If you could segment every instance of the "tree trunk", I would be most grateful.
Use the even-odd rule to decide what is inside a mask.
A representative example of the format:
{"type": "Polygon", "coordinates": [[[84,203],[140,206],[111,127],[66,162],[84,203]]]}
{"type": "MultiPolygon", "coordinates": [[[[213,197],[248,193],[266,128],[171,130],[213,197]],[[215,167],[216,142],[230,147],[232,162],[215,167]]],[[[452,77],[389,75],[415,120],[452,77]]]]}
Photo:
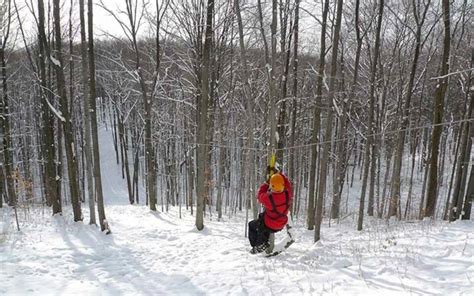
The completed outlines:
{"type": "Polygon", "coordinates": [[[101,231],[107,234],[111,233],[105,214],[104,202],[102,186],[100,156],[99,152],[100,150],[98,137],[97,118],[96,95],[95,61],[93,26],[93,5],[92,0],[88,0],[88,25],[89,65],[89,75],[90,107],[90,114],[92,133],[92,144],[94,168],[94,179],[98,213],[101,231]]]}
{"type": "Polygon", "coordinates": [[[383,16],[384,4],[384,0],[380,0],[379,2],[375,46],[370,79],[370,83],[369,98],[370,102],[368,120],[368,133],[365,150],[364,168],[364,172],[361,195],[360,201],[359,212],[358,225],[357,230],[362,230],[363,224],[366,191],[369,171],[369,165],[371,161],[375,161],[375,159],[372,154],[372,160],[371,160],[370,149],[374,147],[372,147],[374,139],[373,135],[375,130],[374,125],[375,94],[375,84],[378,60],[379,56],[380,44],[380,39],[381,27],[383,16]]]}
{"type": "Polygon", "coordinates": [[[134,195],[131,177],[130,174],[129,162],[128,147],[128,143],[127,143],[125,134],[126,134],[125,128],[123,120],[124,120],[122,115],[117,114],[118,128],[118,136],[120,144],[123,155],[123,166],[125,171],[124,172],[126,178],[128,194],[129,196],[129,200],[130,204],[134,204],[135,200],[134,199],[134,195]]]}
{"type": "MultiPolygon", "coordinates": [[[[318,135],[320,127],[320,115],[321,111],[318,102],[315,106],[313,113],[313,121],[311,141],[313,144],[311,147],[311,152],[310,173],[308,202],[307,213],[307,226],[308,230],[313,230],[315,223],[315,202],[318,198],[316,192],[316,180],[318,153],[316,142],[318,142],[318,135]]],[[[323,79],[325,67],[325,63],[326,41],[325,43],[327,24],[327,17],[329,9],[329,0],[325,0],[322,17],[322,23],[320,39],[320,50],[317,82],[316,89],[316,99],[321,105],[322,97],[323,79]]]]}
{"type": "Polygon", "coordinates": [[[447,87],[448,79],[445,75],[449,73],[449,66],[450,46],[451,42],[449,0],[442,0],[444,27],[444,40],[443,53],[440,77],[438,80],[434,96],[434,101],[433,128],[431,140],[431,147],[430,168],[428,180],[427,195],[427,200],[424,217],[430,217],[434,218],[437,200],[437,191],[438,165],[439,146],[442,129],[441,123],[443,118],[444,108],[444,99],[447,87]]]}
{"type": "Polygon", "coordinates": [[[89,93],[87,92],[88,88],[88,71],[87,48],[86,33],[84,11],[84,0],[79,0],[80,10],[80,22],[81,44],[81,53],[82,85],[83,107],[84,110],[83,115],[84,143],[85,167],[84,169],[87,181],[87,189],[90,214],[90,224],[96,224],[95,209],[95,200],[93,174],[93,161],[91,145],[91,135],[90,112],[91,106],[89,93]]]}
{"type": "Polygon", "coordinates": [[[386,154],[387,152],[386,159],[386,168],[385,172],[383,188],[382,193],[382,198],[381,202],[380,207],[378,210],[378,218],[382,218],[385,209],[386,199],[387,201],[386,194],[387,186],[390,173],[391,166],[392,160],[392,152],[390,148],[388,148],[386,154]]]}
{"type": "MultiPolygon", "coordinates": [[[[247,138],[248,138],[247,145],[252,150],[248,150],[247,154],[246,162],[249,167],[249,171],[250,173],[251,165],[255,157],[252,149],[254,145],[254,131],[255,127],[254,110],[254,99],[251,90],[249,80],[250,76],[249,73],[244,40],[244,31],[241,14],[239,0],[234,0],[234,7],[238,23],[240,54],[240,61],[242,66],[241,77],[244,83],[244,87],[243,89],[246,105],[248,127],[247,138]]],[[[248,177],[248,194],[251,201],[253,218],[257,220],[258,212],[258,205],[256,195],[251,193],[252,191],[250,186],[254,185],[251,181],[252,173],[248,177]]]]}
{"type": "Polygon", "coordinates": [[[76,159],[73,129],[67,95],[63,68],[62,45],[60,17],[60,0],[54,0],[53,5],[54,24],[55,30],[55,40],[56,58],[50,56],[51,63],[53,63],[56,73],[56,77],[60,100],[60,107],[63,118],[61,119],[63,128],[64,140],[64,145],[66,154],[69,183],[69,187],[74,216],[74,221],[82,221],[83,217],[82,218],[81,206],[79,198],[79,190],[77,174],[77,164],[76,159]]]}
{"type": "MultiPolygon", "coordinates": [[[[459,148],[460,148],[462,140],[462,134],[463,126],[465,125],[462,124],[456,137],[454,152],[454,161],[452,165],[451,176],[449,183],[449,186],[446,200],[445,209],[443,215],[443,220],[449,220],[451,214],[450,199],[453,186],[454,178],[457,173],[457,165],[459,148]]],[[[467,105],[465,109],[465,114],[466,112],[468,107],[467,105]]]]}
{"type": "MultiPolygon", "coordinates": [[[[299,12],[300,0],[295,0],[295,21],[293,31],[294,36],[293,51],[293,86],[292,91],[293,99],[291,121],[291,126],[290,145],[291,147],[295,146],[296,138],[296,122],[298,106],[298,57],[299,35],[299,12]]],[[[295,165],[295,160],[296,150],[291,150],[289,153],[288,172],[290,179],[295,180],[296,176],[295,165]]],[[[300,198],[295,194],[291,212],[294,213],[294,209],[297,204],[297,200],[300,198]]],[[[295,186],[298,183],[294,182],[295,186]]]]}
{"type": "MultiPolygon", "coordinates": [[[[4,207],[3,206],[3,202],[5,194],[4,189],[5,191],[5,178],[3,168],[4,167],[0,168],[0,208],[4,207]]],[[[0,153],[0,160],[3,159],[3,153],[4,152],[0,153]]]]}
{"type": "Polygon", "coordinates": [[[52,206],[53,214],[61,213],[62,209],[60,199],[57,194],[58,191],[57,186],[55,160],[54,129],[54,119],[51,111],[50,110],[47,91],[48,89],[47,80],[45,60],[47,57],[49,60],[50,52],[48,42],[45,32],[45,26],[44,5],[43,0],[38,0],[38,27],[39,67],[40,89],[40,94],[42,101],[42,118],[43,122],[41,131],[43,136],[43,147],[42,154],[45,161],[44,178],[47,205],[52,206]]]}
{"type": "MultiPolygon", "coordinates": [[[[377,163],[379,160],[377,137],[374,134],[373,138],[371,150],[370,175],[370,180],[369,193],[368,204],[367,215],[370,216],[374,216],[374,204],[375,184],[375,180],[377,163]]],[[[377,125],[374,123],[375,127],[374,128],[374,133],[377,133],[378,131],[377,125]]]]}
{"type": "Polygon", "coordinates": [[[277,131],[279,140],[278,142],[276,158],[283,164],[285,143],[287,142],[286,137],[287,106],[286,101],[288,86],[288,76],[290,67],[291,41],[293,36],[290,31],[288,41],[286,37],[287,33],[287,28],[291,28],[292,24],[288,25],[289,8],[288,10],[289,0],[286,0],[285,4],[280,0],[279,6],[280,16],[280,59],[284,65],[282,66],[280,78],[280,96],[281,104],[277,107],[278,119],[277,131]]]}
{"type": "MultiPolygon", "coordinates": [[[[345,160],[343,155],[346,154],[343,151],[345,147],[345,141],[338,141],[337,148],[336,164],[335,167],[337,172],[338,170],[337,180],[334,180],[334,184],[339,183],[340,185],[335,186],[334,198],[331,207],[331,218],[334,219],[339,218],[341,198],[345,172],[343,166],[347,169],[347,164],[345,165],[343,164],[345,160]]],[[[354,74],[350,93],[348,97],[352,98],[354,97],[358,79],[358,75],[360,62],[360,56],[362,45],[362,37],[360,33],[359,14],[360,0],[356,0],[355,7],[355,24],[354,24],[356,32],[357,44],[354,66],[354,74]]],[[[343,132],[345,132],[346,123],[347,119],[346,112],[347,103],[345,100],[343,103],[343,114],[339,122],[340,126],[339,127],[341,138],[343,138],[343,132]]],[[[355,169],[355,163],[354,166],[355,169]]]]}
{"type": "MultiPolygon", "coordinates": [[[[343,188],[344,184],[345,170],[347,167],[345,158],[346,156],[346,141],[343,139],[346,127],[347,119],[346,113],[347,105],[346,99],[344,96],[341,101],[342,105],[342,114],[338,114],[337,121],[338,125],[337,130],[335,136],[338,140],[335,144],[335,150],[336,156],[334,157],[333,174],[333,195],[331,206],[330,219],[334,219],[339,217],[341,198],[343,188]]],[[[342,82],[340,87],[340,91],[344,91],[344,53],[345,52],[341,51],[341,60],[340,65],[342,78],[342,82]]]]}
{"type": "Polygon", "coordinates": [[[269,111],[268,115],[270,123],[269,147],[268,155],[269,161],[273,153],[275,153],[278,146],[280,137],[277,134],[277,120],[278,116],[277,112],[277,99],[276,80],[275,76],[276,70],[276,60],[277,56],[276,49],[277,39],[276,41],[277,27],[277,0],[272,0],[272,20],[270,28],[271,32],[271,57],[270,54],[264,28],[261,0],[257,1],[258,8],[260,28],[262,38],[264,46],[267,80],[269,93],[269,111]]]}
{"type": "Polygon", "coordinates": [[[474,198],[474,170],[471,168],[469,180],[467,189],[465,197],[465,201],[464,205],[463,210],[462,220],[469,220],[471,219],[471,215],[472,205],[474,198]]]}
{"type": "MultiPolygon", "coordinates": [[[[118,112],[115,110],[110,112],[110,117],[113,118],[112,127],[112,131],[113,143],[116,157],[116,161],[117,165],[119,165],[121,159],[122,169],[122,178],[124,178],[124,166],[123,153],[123,149],[120,149],[120,159],[119,156],[119,140],[117,124],[118,119],[118,112]]],[[[124,148],[121,146],[120,144],[120,148],[124,148]]]]}
{"type": "Polygon", "coordinates": [[[132,188],[134,192],[134,196],[137,204],[139,204],[139,199],[140,201],[139,194],[138,178],[139,172],[139,160],[140,148],[138,144],[136,144],[134,156],[133,175],[133,184],[132,188]]]}
{"type": "MultiPolygon", "coordinates": [[[[2,93],[0,100],[0,130],[3,137],[3,144],[1,148],[3,151],[3,163],[5,168],[6,188],[6,192],[8,195],[8,204],[11,206],[16,206],[17,199],[14,186],[13,171],[13,145],[10,124],[11,116],[9,108],[8,88],[5,53],[6,43],[8,38],[11,20],[11,10],[10,1],[8,1],[7,19],[7,27],[5,31],[1,27],[0,32],[0,53],[1,71],[2,93]]],[[[4,15],[5,11],[0,7],[0,20],[3,24],[4,15]]]]}
{"type": "MultiPolygon", "coordinates": [[[[320,241],[320,231],[322,222],[324,198],[325,198],[327,174],[328,165],[331,146],[333,118],[333,102],[335,99],[336,81],[338,61],[339,38],[340,36],[343,0],[338,0],[334,32],[332,43],[332,48],[331,67],[329,79],[329,86],[327,103],[328,105],[328,115],[327,119],[324,139],[324,143],[322,147],[322,157],[320,166],[319,185],[318,195],[316,207],[315,227],[314,242],[320,241]]],[[[329,9],[325,6],[324,10],[329,9]]]]}
{"type": "MultiPolygon", "coordinates": [[[[453,221],[460,218],[462,216],[462,212],[464,197],[464,190],[467,177],[467,173],[469,166],[469,160],[471,153],[471,136],[472,130],[471,123],[467,120],[472,119],[472,115],[474,107],[474,99],[473,90],[467,92],[468,96],[470,92],[470,97],[469,106],[466,110],[464,118],[467,121],[462,124],[460,134],[463,140],[460,144],[460,151],[459,155],[455,155],[458,165],[456,168],[456,174],[450,210],[449,220],[453,221]]],[[[467,87],[466,89],[470,89],[471,74],[469,72],[467,87]]],[[[474,49],[471,52],[471,66],[472,68],[474,57],[474,49]]]]}
{"type": "Polygon", "coordinates": [[[208,172],[208,159],[207,155],[208,149],[208,129],[207,131],[208,123],[209,87],[210,61],[210,56],[213,31],[213,22],[214,0],[208,0],[207,5],[207,11],[204,47],[202,62],[202,76],[201,91],[198,103],[198,126],[196,138],[196,143],[198,143],[197,152],[197,172],[196,186],[197,196],[196,219],[195,225],[198,230],[202,230],[204,227],[203,215],[204,213],[205,201],[207,198],[208,191],[206,191],[206,175],[208,172]]]}
{"type": "MultiPolygon", "coordinates": [[[[471,220],[471,214],[472,204],[474,200],[474,170],[472,165],[471,169],[468,185],[464,199],[464,203],[463,210],[462,220],[471,220]]],[[[467,145],[472,145],[472,139],[474,136],[474,128],[472,125],[472,121],[468,123],[469,125],[469,130],[470,140],[467,145]]],[[[474,103],[474,93],[472,90],[470,91],[471,113],[469,119],[473,120],[472,119],[472,110],[474,103]]],[[[474,50],[471,48],[471,69],[474,62],[474,50]]],[[[470,74],[468,80],[468,90],[472,85],[472,75],[470,74]]],[[[458,204],[459,206],[459,201],[458,204]]]]}
{"type": "Polygon", "coordinates": [[[411,208],[412,197],[413,185],[413,179],[415,167],[416,163],[415,164],[416,158],[416,153],[418,142],[418,138],[416,135],[414,146],[412,150],[412,154],[411,169],[410,173],[409,190],[405,209],[404,216],[405,221],[409,216],[409,212],[411,208]]]}
{"type": "MultiPolygon", "coordinates": [[[[223,147],[219,147],[218,166],[218,172],[217,187],[218,185],[217,194],[216,209],[218,213],[218,220],[220,221],[222,218],[222,204],[223,194],[222,194],[224,183],[225,158],[225,151],[223,147]]],[[[224,130],[221,128],[219,132],[219,143],[220,145],[224,145],[224,130]]],[[[219,108],[219,117],[221,121],[220,126],[222,126],[223,115],[222,114],[222,110],[223,109],[219,108]]]]}

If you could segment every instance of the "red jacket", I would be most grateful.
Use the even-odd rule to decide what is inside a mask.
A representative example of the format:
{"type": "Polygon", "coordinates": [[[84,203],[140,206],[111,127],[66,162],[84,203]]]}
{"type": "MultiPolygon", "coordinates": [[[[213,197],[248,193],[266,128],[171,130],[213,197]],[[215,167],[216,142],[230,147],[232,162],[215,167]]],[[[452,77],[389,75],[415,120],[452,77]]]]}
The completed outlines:
{"type": "Polygon", "coordinates": [[[282,175],[285,181],[285,190],[280,193],[272,193],[269,189],[269,184],[265,183],[261,185],[258,194],[258,201],[263,205],[265,209],[264,220],[265,226],[273,230],[278,231],[282,229],[286,224],[288,220],[287,215],[291,205],[293,197],[293,194],[291,184],[286,176],[282,175]],[[272,196],[274,202],[275,208],[274,212],[273,206],[270,199],[270,195],[272,196]],[[288,195],[288,202],[285,200],[287,199],[286,195],[288,195]]]}

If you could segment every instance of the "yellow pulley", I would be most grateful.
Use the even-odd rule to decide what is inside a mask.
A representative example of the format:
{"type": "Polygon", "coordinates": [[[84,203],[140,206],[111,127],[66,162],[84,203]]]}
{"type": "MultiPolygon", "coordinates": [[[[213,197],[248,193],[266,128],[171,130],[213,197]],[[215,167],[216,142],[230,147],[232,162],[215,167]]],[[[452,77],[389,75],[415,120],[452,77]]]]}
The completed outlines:
{"type": "Polygon", "coordinates": [[[268,178],[270,178],[276,171],[275,172],[276,157],[275,153],[272,153],[269,159],[269,170],[268,174],[269,172],[268,178]]]}

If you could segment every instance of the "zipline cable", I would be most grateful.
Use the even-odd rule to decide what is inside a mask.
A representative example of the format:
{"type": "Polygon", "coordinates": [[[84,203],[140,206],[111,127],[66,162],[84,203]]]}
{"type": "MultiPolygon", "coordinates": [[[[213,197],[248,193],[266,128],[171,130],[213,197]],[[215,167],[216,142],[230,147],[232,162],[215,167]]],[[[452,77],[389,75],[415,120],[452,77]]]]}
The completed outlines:
{"type": "MultiPolygon", "coordinates": [[[[436,126],[455,125],[460,124],[466,122],[473,122],[474,118],[460,120],[447,122],[443,122],[438,124],[433,124],[425,125],[410,127],[404,129],[400,129],[369,134],[364,134],[364,137],[372,136],[387,135],[396,134],[403,131],[409,131],[418,130],[435,127],[436,126]]],[[[240,146],[222,145],[210,143],[208,144],[201,144],[193,142],[178,141],[178,143],[190,145],[204,145],[217,148],[233,149],[240,150],[245,150],[263,152],[268,152],[268,148],[260,148],[240,146]]],[[[292,146],[281,148],[275,148],[275,151],[285,151],[294,149],[311,147],[316,145],[320,145],[328,143],[334,143],[342,141],[350,140],[358,137],[354,135],[351,136],[324,141],[292,146]]]]}

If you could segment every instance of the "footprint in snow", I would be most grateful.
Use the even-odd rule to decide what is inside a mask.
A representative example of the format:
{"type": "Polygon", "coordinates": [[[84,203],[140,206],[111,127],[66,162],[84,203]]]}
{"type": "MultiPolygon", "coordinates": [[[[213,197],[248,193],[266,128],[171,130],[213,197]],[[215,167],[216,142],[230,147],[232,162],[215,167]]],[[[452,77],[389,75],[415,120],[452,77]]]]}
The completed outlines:
{"type": "Polygon", "coordinates": [[[346,259],[341,259],[343,260],[338,260],[333,263],[332,266],[336,268],[346,268],[352,266],[352,262],[351,261],[346,259]]]}
{"type": "Polygon", "coordinates": [[[227,255],[231,253],[236,253],[241,251],[245,249],[238,247],[234,247],[236,248],[228,248],[225,250],[220,252],[222,253],[220,254],[227,255]]]}

